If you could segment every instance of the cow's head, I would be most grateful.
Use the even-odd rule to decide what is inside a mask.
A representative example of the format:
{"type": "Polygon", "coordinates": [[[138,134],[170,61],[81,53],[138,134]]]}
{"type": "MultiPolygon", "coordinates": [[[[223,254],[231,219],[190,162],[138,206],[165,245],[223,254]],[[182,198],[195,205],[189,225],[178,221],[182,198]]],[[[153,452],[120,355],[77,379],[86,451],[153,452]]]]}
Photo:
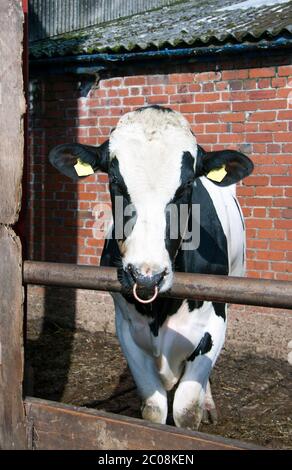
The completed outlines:
{"type": "Polygon", "coordinates": [[[250,174],[253,168],[252,162],[244,155],[232,150],[226,150],[208,153],[198,146],[187,121],[182,115],[167,108],[147,107],[125,114],[119,121],[117,126],[112,132],[108,141],[98,147],[76,144],[61,145],[54,148],[49,155],[51,163],[62,173],[75,180],[79,179],[74,167],[79,159],[83,162],[90,164],[94,171],[100,170],[108,173],[110,190],[114,215],[117,202],[124,209],[131,204],[131,210],[117,215],[125,228],[127,223],[128,229],[118,241],[122,264],[119,277],[125,288],[132,289],[135,284],[146,296],[155,290],[165,291],[171,287],[173,274],[173,262],[182,240],[184,227],[180,227],[177,238],[173,239],[169,236],[170,213],[168,209],[170,205],[177,208],[191,204],[192,190],[195,179],[223,166],[226,173],[221,182],[213,183],[222,186],[227,186],[235,183],[250,174]]]}

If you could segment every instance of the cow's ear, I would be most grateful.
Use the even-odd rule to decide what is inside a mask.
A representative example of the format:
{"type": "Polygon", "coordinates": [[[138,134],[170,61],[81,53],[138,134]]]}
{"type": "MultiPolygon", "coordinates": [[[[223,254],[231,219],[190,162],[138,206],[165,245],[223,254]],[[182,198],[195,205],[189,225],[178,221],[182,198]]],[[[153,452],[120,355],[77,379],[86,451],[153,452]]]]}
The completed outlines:
{"type": "Polygon", "coordinates": [[[79,144],[63,144],[55,147],[50,151],[49,156],[50,163],[59,171],[63,174],[76,181],[81,177],[85,177],[99,170],[104,172],[108,172],[109,156],[109,141],[107,141],[98,147],[79,144]]]}
{"type": "Polygon", "coordinates": [[[200,147],[198,151],[196,172],[198,176],[205,176],[217,185],[222,186],[228,186],[238,182],[252,173],[254,166],[251,160],[245,155],[237,151],[231,150],[225,150],[213,152],[206,152],[200,147]]]}

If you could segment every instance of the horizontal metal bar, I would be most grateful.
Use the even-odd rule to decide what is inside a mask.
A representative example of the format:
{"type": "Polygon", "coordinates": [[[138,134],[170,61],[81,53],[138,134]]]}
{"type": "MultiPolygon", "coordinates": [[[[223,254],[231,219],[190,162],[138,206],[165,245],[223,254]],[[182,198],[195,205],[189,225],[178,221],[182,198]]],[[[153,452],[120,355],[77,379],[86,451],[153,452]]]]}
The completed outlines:
{"type": "MultiPolygon", "coordinates": [[[[171,290],[161,295],[176,298],[183,298],[249,305],[292,309],[292,282],[237,277],[213,275],[182,273],[177,272],[174,276],[174,282],[171,290]]],[[[24,261],[23,282],[27,284],[50,285],[77,288],[106,291],[121,292],[121,285],[117,278],[117,270],[114,268],[102,267],[82,266],[71,264],[29,261],[24,261]]]]}

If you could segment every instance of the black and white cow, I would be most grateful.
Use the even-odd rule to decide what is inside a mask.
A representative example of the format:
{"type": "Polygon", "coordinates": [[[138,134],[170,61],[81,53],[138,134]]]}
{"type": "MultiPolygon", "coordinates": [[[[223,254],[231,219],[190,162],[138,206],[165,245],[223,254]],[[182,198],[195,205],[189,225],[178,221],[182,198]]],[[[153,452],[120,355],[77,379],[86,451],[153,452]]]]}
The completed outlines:
{"type": "MultiPolygon", "coordinates": [[[[101,265],[118,267],[118,276],[123,288],[123,294],[113,294],[116,313],[116,328],[120,343],[142,398],[142,414],[144,418],[157,423],[165,423],[168,412],[167,392],[176,386],[173,404],[173,418],[176,425],[196,430],[202,419],[216,421],[216,411],[210,388],[209,376],[224,343],[226,324],[226,305],[214,302],[169,299],[157,296],[157,292],[165,292],[172,286],[173,271],[241,276],[244,272],[245,229],[242,214],[236,198],[234,184],[252,172],[254,164],[244,155],[234,150],[225,150],[207,153],[198,145],[187,121],[182,115],[167,108],[152,106],[133,111],[122,116],[107,142],[97,148],[78,144],[67,144],[56,147],[50,152],[50,161],[60,171],[73,179],[78,179],[74,166],[78,159],[91,165],[94,171],[100,170],[108,173],[110,190],[113,207],[117,196],[122,198],[124,208],[131,203],[134,210],[131,232],[117,241],[114,236],[108,240],[103,251],[101,265]],[[182,248],[183,228],[176,239],[170,238],[170,220],[168,208],[170,203],[179,210],[183,204],[190,208],[195,204],[200,206],[199,246],[191,250],[182,248]],[[221,181],[212,181],[207,177],[211,170],[225,168],[221,181]]],[[[188,229],[192,218],[189,210],[187,223],[188,229]]],[[[128,222],[129,217],[123,214],[123,225],[128,222]]]]}

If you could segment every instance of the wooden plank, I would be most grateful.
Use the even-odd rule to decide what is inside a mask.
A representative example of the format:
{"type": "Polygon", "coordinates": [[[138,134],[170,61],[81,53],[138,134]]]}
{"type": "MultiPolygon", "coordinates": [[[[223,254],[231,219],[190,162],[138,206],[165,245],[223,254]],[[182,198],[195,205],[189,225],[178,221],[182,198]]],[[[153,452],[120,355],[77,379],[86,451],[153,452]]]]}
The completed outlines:
{"type": "Polygon", "coordinates": [[[213,436],[198,432],[183,430],[171,426],[151,424],[145,421],[104,412],[67,405],[45,400],[28,397],[25,400],[26,415],[31,427],[32,435],[31,441],[34,449],[81,450],[217,450],[260,449],[260,447],[217,436],[213,436]]]}
{"type": "Polygon", "coordinates": [[[23,141],[22,118],[25,108],[22,78],[22,53],[23,15],[20,1],[14,0],[0,1],[0,55],[1,59],[0,82],[0,229],[0,449],[26,449],[25,419],[22,393],[23,371],[23,303],[22,272],[21,244],[14,231],[8,225],[14,224],[17,220],[21,203],[21,184],[23,161],[23,141]]]}
{"type": "Polygon", "coordinates": [[[0,55],[1,59],[0,82],[0,176],[1,180],[0,189],[0,223],[7,224],[13,224],[17,221],[21,200],[21,184],[23,161],[23,128],[22,116],[25,110],[25,105],[23,93],[22,64],[22,55],[23,15],[21,7],[21,2],[16,0],[0,1],[0,55]]]}
{"type": "Polygon", "coordinates": [[[24,408],[22,398],[23,364],[23,300],[22,280],[21,257],[21,246],[19,240],[11,228],[0,225],[0,449],[22,449],[26,447],[25,424],[24,408]]]}

